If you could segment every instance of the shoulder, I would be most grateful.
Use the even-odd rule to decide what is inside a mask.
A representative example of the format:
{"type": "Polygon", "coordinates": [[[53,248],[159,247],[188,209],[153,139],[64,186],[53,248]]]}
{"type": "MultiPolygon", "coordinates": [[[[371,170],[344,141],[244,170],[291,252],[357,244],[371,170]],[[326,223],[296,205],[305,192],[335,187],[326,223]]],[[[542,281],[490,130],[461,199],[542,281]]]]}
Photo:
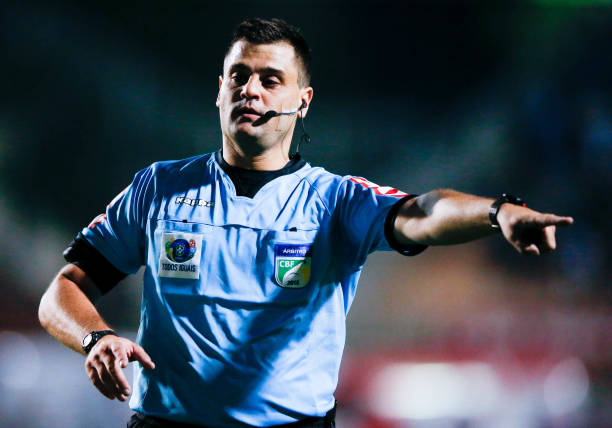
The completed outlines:
{"type": "Polygon", "coordinates": [[[178,160],[171,160],[155,162],[143,169],[137,172],[132,183],[132,187],[137,194],[146,195],[150,197],[168,192],[178,186],[190,185],[198,180],[201,180],[207,168],[210,168],[210,164],[211,154],[209,153],[178,160]]]}
{"type": "Polygon", "coordinates": [[[303,174],[303,178],[308,184],[312,190],[322,201],[330,212],[334,210],[338,202],[342,200],[348,191],[350,193],[352,186],[359,186],[359,180],[364,180],[359,177],[348,175],[341,175],[330,172],[321,167],[312,167],[308,163],[306,167],[299,171],[303,174]]]}
{"type": "Polygon", "coordinates": [[[305,167],[298,171],[296,174],[301,175],[303,180],[313,191],[317,193],[320,198],[327,202],[335,195],[342,181],[342,177],[336,174],[330,172],[321,167],[314,167],[307,163],[305,167]]]}
{"type": "Polygon", "coordinates": [[[337,174],[330,172],[323,168],[318,166],[312,166],[307,163],[306,166],[297,172],[309,185],[318,190],[325,193],[338,187],[343,180],[343,177],[337,174]]]}
{"type": "Polygon", "coordinates": [[[406,193],[388,186],[380,186],[363,177],[354,175],[340,175],[332,173],[320,167],[311,167],[308,165],[309,169],[304,172],[304,179],[308,181],[310,185],[317,189],[321,194],[329,196],[331,195],[338,196],[339,193],[359,191],[364,191],[371,192],[378,195],[393,196],[405,196],[406,193]]]}
{"type": "Polygon", "coordinates": [[[187,158],[178,160],[171,160],[155,162],[148,167],[152,175],[156,177],[179,176],[183,176],[196,173],[196,174],[207,168],[207,166],[212,157],[213,153],[208,153],[206,154],[202,154],[187,158]]]}
{"type": "Polygon", "coordinates": [[[213,157],[211,152],[183,159],[160,161],[152,164],[138,173],[147,178],[147,180],[157,188],[174,187],[174,184],[179,185],[188,185],[193,182],[200,182],[202,178],[210,173],[211,165],[213,157]]]}
{"type": "Polygon", "coordinates": [[[382,186],[372,182],[363,177],[354,175],[340,175],[329,172],[320,167],[311,167],[305,173],[304,179],[307,180],[325,202],[329,209],[331,210],[339,203],[352,201],[365,198],[380,199],[378,198],[394,200],[407,196],[409,194],[393,187],[387,186],[382,186]]]}

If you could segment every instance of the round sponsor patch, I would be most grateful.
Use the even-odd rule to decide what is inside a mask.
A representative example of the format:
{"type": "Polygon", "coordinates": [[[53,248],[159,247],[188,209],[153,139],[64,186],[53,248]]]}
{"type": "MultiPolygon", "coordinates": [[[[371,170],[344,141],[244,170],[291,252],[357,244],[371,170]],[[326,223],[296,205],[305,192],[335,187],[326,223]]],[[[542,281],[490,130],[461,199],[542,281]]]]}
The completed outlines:
{"type": "Polygon", "coordinates": [[[196,242],[192,239],[188,241],[184,239],[174,239],[166,242],[165,248],[167,257],[172,261],[178,263],[182,263],[189,260],[193,258],[197,250],[196,242]]]}

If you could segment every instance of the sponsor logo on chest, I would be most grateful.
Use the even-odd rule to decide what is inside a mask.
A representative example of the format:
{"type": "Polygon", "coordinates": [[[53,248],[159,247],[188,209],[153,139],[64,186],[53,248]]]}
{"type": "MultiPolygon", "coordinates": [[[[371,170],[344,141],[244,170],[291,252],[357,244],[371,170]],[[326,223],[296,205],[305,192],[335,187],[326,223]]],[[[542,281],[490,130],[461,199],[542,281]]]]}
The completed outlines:
{"type": "Polygon", "coordinates": [[[184,233],[163,233],[162,237],[158,270],[158,276],[163,277],[190,279],[199,279],[202,245],[202,235],[198,234],[184,233]]]}
{"type": "Polygon", "coordinates": [[[277,284],[282,287],[287,288],[302,288],[306,286],[310,280],[311,270],[311,266],[312,244],[275,244],[274,250],[275,278],[277,284]]]}
{"type": "Polygon", "coordinates": [[[193,207],[197,206],[202,207],[211,207],[211,209],[214,205],[215,204],[211,201],[207,201],[202,199],[193,199],[185,197],[176,197],[175,202],[175,204],[184,204],[189,205],[193,207]]]}

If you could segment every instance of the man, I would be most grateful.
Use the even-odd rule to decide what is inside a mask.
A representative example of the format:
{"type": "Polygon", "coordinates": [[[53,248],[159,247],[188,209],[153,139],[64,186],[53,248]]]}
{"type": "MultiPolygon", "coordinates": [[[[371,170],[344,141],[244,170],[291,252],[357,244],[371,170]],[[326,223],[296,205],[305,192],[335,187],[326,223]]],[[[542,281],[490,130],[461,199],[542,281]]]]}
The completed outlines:
{"type": "Polygon", "coordinates": [[[64,254],[68,262],[42,297],[39,314],[42,325],[58,340],[86,356],[85,369],[95,387],[108,398],[125,401],[132,392],[122,370],[131,361],[137,361],[130,407],[136,412],[128,426],[196,426],[218,427],[249,426],[334,427],[334,394],[345,336],[345,321],[366,256],[373,251],[394,249],[406,255],[416,255],[430,245],[457,244],[500,232],[522,254],[537,254],[555,249],[555,226],[572,224],[572,218],[536,212],[524,206],[519,199],[505,195],[496,201],[441,189],[417,197],[355,177],[339,177],[288,154],[297,116],[304,118],[312,102],[309,47],[297,30],[282,21],[253,19],[239,25],[225,57],[217,101],[222,133],[222,151],[182,160],[156,163],[136,174],[133,182],[108,205],[107,210],[79,234],[64,254]],[[116,335],[97,313],[92,301],[142,265],[146,265],[138,343],[116,335]]]}

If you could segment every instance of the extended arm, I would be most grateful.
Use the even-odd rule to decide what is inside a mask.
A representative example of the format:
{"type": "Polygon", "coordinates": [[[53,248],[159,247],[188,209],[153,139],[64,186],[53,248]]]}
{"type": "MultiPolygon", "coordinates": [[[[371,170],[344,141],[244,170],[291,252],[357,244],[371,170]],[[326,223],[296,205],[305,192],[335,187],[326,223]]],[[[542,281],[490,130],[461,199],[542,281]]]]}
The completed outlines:
{"type": "MultiPolygon", "coordinates": [[[[451,190],[435,190],[410,200],[406,201],[400,209],[395,221],[394,236],[402,244],[446,245],[464,243],[496,233],[492,226],[487,212],[494,200],[465,194],[451,190]]],[[[500,207],[497,219],[505,239],[521,253],[538,255],[544,252],[554,250],[556,246],[555,237],[555,225],[570,225],[574,220],[570,217],[562,217],[551,214],[544,214],[525,207],[505,203],[500,207]]]]}
{"type": "MultiPolygon", "coordinates": [[[[58,274],[42,297],[39,309],[39,319],[43,327],[54,337],[65,345],[76,351],[85,355],[82,346],[82,340],[90,331],[110,330],[92,303],[100,294],[98,288],[82,269],[73,264],[68,264],[58,274]]],[[[111,399],[117,398],[123,402],[130,393],[129,385],[122,371],[129,361],[139,361],[146,368],[153,369],[154,365],[147,353],[138,345],[128,339],[112,335],[102,337],[88,354],[85,364],[86,371],[92,382],[105,396],[111,399]]]]}

